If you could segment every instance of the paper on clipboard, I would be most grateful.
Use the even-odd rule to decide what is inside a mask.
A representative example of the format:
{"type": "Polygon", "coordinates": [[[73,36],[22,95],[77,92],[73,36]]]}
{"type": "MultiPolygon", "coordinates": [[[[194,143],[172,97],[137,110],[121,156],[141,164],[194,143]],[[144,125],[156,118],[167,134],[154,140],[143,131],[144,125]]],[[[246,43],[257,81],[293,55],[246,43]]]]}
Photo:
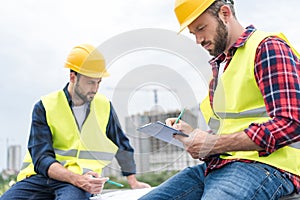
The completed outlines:
{"type": "Polygon", "coordinates": [[[137,131],[139,131],[147,134],[161,140],[166,142],[177,146],[181,148],[184,148],[183,144],[178,140],[174,138],[173,137],[174,134],[178,134],[183,136],[188,137],[188,135],[181,132],[171,127],[170,127],[159,121],[156,122],[147,124],[137,129],[137,131]]]}

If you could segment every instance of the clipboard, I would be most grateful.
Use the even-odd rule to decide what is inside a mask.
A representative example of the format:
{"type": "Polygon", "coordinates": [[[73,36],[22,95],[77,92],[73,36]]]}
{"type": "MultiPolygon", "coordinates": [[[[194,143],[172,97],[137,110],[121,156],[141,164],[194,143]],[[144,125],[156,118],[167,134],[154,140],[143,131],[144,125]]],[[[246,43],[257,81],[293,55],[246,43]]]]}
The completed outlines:
{"type": "Polygon", "coordinates": [[[181,148],[184,148],[183,144],[178,140],[174,138],[173,139],[173,135],[177,135],[175,134],[181,135],[185,137],[189,137],[188,135],[171,127],[170,127],[163,123],[159,121],[156,122],[147,124],[143,126],[138,128],[137,131],[139,131],[156,138],[166,142],[177,146],[181,148]]]}

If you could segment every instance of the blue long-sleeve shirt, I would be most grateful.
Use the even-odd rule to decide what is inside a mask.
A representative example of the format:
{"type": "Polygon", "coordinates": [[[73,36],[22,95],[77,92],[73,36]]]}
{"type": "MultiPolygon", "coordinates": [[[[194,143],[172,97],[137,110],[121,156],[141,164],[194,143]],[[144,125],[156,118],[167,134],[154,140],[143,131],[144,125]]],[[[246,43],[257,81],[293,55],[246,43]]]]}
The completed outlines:
{"type": "MultiPolygon", "coordinates": [[[[55,158],[55,154],[52,143],[52,134],[47,122],[45,109],[43,105],[41,100],[34,105],[34,108],[32,114],[32,120],[29,139],[28,142],[28,149],[32,158],[32,159],[36,173],[41,174],[48,177],[48,169],[53,162],[58,162],[55,158]]],[[[117,115],[111,103],[110,102],[110,107],[111,105],[109,120],[106,129],[106,134],[109,139],[119,148],[115,156],[121,168],[123,176],[127,176],[136,173],[136,167],[133,155],[134,151],[130,144],[128,139],[121,128],[117,115]]],[[[63,90],[66,96],[71,108],[72,102],[70,95],[67,90],[68,83],[63,90]]]]}

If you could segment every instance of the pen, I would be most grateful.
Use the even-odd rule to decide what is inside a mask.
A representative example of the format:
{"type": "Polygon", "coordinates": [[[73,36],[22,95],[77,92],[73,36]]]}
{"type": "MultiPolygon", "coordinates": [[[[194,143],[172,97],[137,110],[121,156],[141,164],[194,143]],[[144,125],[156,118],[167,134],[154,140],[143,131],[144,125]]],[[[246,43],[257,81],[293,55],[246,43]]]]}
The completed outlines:
{"type": "Polygon", "coordinates": [[[181,112],[175,122],[175,124],[177,124],[185,111],[185,108],[183,108],[181,112]]]}
{"type": "Polygon", "coordinates": [[[124,187],[124,185],[110,180],[109,180],[105,182],[119,187],[124,187]]]}

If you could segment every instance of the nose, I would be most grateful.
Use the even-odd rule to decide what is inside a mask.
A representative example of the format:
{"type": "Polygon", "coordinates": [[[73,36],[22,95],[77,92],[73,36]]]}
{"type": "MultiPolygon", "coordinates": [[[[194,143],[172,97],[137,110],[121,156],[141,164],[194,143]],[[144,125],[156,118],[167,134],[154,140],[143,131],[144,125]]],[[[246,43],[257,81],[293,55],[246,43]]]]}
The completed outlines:
{"type": "Polygon", "coordinates": [[[94,87],[95,88],[92,88],[91,92],[95,94],[97,91],[98,90],[94,87]]]}
{"type": "Polygon", "coordinates": [[[97,92],[99,88],[99,84],[93,84],[91,88],[91,90],[94,94],[95,93],[97,92]]]}
{"type": "Polygon", "coordinates": [[[204,38],[201,34],[197,33],[195,35],[196,39],[196,43],[199,44],[201,44],[204,40],[204,38]]]}

